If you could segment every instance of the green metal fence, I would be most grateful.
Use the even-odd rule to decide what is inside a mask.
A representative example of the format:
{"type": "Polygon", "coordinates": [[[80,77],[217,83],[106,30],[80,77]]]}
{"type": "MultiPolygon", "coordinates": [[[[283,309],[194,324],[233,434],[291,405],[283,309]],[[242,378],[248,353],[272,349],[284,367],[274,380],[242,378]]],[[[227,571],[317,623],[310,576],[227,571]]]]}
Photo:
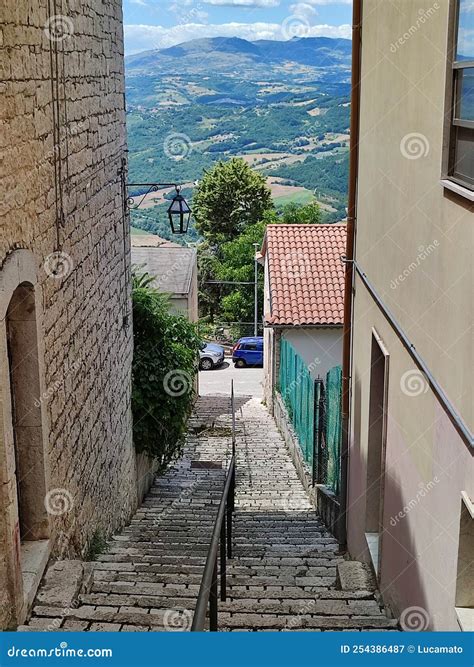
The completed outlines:
{"type": "Polygon", "coordinates": [[[340,474],[340,451],[342,431],[341,395],[342,389],[342,370],[340,366],[336,366],[329,370],[326,376],[326,391],[325,396],[326,400],[325,413],[325,441],[327,449],[327,460],[326,485],[337,495],[339,494],[340,474]]]}
{"type": "Polygon", "coordinates": [[[325,485],[337,495],[339,491],[340,477],[340,454],[342,418],[341,411],[342,372],[340,365],[330,369],[326,375],[325,382],[313,380],[303,360],[287,340],[282,339],[280,350],[280,366],[279,381],[281,395],[296,433],[304,459],[313,470],[313,482],[325,485]],[[316,457],[313,468],[313,451],[316,457]]]}
{"type": "Polygon", "coordinates": [[[282,338],[280,350],[280,374],[279,378],[281,395],[287,409],[298,439],[305,461],[312,466],[313,458],[314,426],[314,382],[303,360],[296,352],[290,343],[282,338]]]}

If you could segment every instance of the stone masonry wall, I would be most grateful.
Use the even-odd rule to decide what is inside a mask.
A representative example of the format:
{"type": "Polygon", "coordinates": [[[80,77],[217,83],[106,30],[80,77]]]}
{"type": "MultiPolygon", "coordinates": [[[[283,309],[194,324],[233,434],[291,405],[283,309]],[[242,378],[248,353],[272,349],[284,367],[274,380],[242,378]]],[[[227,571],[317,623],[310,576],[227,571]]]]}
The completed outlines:
{"type": "MultiPolygon", "coordinates": [[[[47,407],[49,438],[46,444],[50,489],[64,489],[71,498],[69,510],[51,518],[54,556],[83,555],[94,532],[101,529],[108,535],[125,523],[136,505],[136,464],[132,441],[130,405],[132,334],[130,311],[130,261],[128,225],[123,225],[122,189],[118,172],[126,149],[124,95],[122,15],[121,0],[63,0],[59,3],[43,0],[6,0],[0,6],[0,177],[3,185],[0,206],[0,270],[14,249],[27,248],[35,255],[42,304],[41,325],[44,338],[44,382],[47,394],[39,398],[47,407]],[[59,274],[51,273],[58,266],[55,252],[60,252],[59,274]],[[47,11],[56,5],[53,16],[47,11]]],[[[0,521],[0,589],[5,576],[4,531],[0,521]]],[[[0,431],[0,464],[4,461],[0,431]]],[[[0,608],[5,609],[5,599],[0,599],[0,608]]]]}

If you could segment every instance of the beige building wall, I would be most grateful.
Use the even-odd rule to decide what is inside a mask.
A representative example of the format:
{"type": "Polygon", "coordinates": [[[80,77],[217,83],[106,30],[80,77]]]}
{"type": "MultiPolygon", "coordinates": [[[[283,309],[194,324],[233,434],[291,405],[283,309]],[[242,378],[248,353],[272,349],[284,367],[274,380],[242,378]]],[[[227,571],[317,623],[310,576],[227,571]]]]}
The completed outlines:
{"type": "Polygon", "coordinates": [[[42,556],[83,556],[94,533],[110,534],[127,520],[137,502],[136,463],[132,442],[130,400],[132,343],[128,227],[123,225],[123,201],[119,171],[125,148],[122,12],[120,0],[67,0],[61,4],[62,15],[54,18],[49,14],[50,4],[44,0],[29,3],[7,0],[1,4],[0,111],[2,126],[0,141],[2,196],[0,218],[0,482],[0,627],[13,626],[24,613],[24,594],[36,573],[25,572],[24,543],[32,539],[47,545],[42,556]],[[20,282],[30,295],[25,316],[7,315],[12,296],[20,282]],[[24,440],[35,458],[33,480],[15,452],[24,440]],[[13,351],[21,359],[20,370],[11,374],[8,356],[13,351]],[[22,522],[34,516],[33,529],[22,534],[22,522]],[[36,485],[36,499],[29,498],[32,484],[36,485]],[[17,495],[18,480],[22,485],[21,497],[17,495]],[[32,366],[24,342],[28,340],[32,366]]]}
{"type": "Polygon", "coordinates": [[[308,368],[313,379],[322,378],[325,382],[327,373],[332,367],[342,364],[342,327],[296,327],[283,329],[282,336],[290,343],[303,360],[308,368]]]}
{"type": "MultiPolygon", "coordinates": [[[[441,185],[446,106],[449,2],[439,0],[421,22],[420,4],[414,0],[363,0],[361,112],[356,260],[423,359],[466,425],[472,430],[474,405],[472,389],[473,350],[472,345],[473,303],[472,249],[474,228],[473,203],[441,185]]],[[[426,626],[436,630],[459,630],[455,609],[456,585],[462,494],[474,499],[474,472],[471,449],[457,432],[424,377],[358,276],[355,280],[352,387],[352,428],[349,465],[348,545],[353,557],[370,559],[365,533],[369,531],[367,505],[373,502],[373,466],[380,464],[380,505],[382,529],[378,564],[381,593],[398,615],[416,606],[425,610],[426,626]],[[384,450],[379,463],[373,461],[369,445],[371,354],[372,337],[375,332],[385,356],[387,403],[384,450]]],[[[372,399],[382,403],[384,387],[374,382],[372,399]]]]}

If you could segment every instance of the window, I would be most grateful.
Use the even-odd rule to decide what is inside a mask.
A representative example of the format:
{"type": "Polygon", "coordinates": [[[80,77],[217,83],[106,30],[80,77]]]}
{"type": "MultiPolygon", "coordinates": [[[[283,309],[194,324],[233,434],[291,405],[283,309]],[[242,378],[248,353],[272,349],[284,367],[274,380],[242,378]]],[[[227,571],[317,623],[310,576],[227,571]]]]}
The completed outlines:
{"type": "Polygon", "coordinates": [[[455,25],[453,52],[452,77],[453,93],[451,101],[451,118],[448,165],[448,178],[471,190],[474,190],[474,15],[472,0],[456,0],[455,25]]]}

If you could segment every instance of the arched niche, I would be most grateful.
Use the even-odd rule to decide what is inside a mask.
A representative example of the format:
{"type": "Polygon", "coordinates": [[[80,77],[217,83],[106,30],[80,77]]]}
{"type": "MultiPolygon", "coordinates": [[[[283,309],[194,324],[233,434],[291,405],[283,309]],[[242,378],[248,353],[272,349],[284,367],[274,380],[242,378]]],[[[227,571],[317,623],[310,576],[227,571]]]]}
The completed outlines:
{"type": "Polygon", "coordinates": [[[18,250],[11,253],[0,267],[0,466],[1,481],[0,500],[1,508],[0,531],[2,555],[0,570],[0,587],[3,591],[0,602],[4,609],[0,623],[21,623],[36,592],[49,554],[50,521],[45,505],[45,498],[48,488],[48,460],[47,453],[48,431],[45,405],[42,398],[45,394],[44,379],[40,287],[37,280],[37,265],[34,255],[27,250],[18,250]]]}

